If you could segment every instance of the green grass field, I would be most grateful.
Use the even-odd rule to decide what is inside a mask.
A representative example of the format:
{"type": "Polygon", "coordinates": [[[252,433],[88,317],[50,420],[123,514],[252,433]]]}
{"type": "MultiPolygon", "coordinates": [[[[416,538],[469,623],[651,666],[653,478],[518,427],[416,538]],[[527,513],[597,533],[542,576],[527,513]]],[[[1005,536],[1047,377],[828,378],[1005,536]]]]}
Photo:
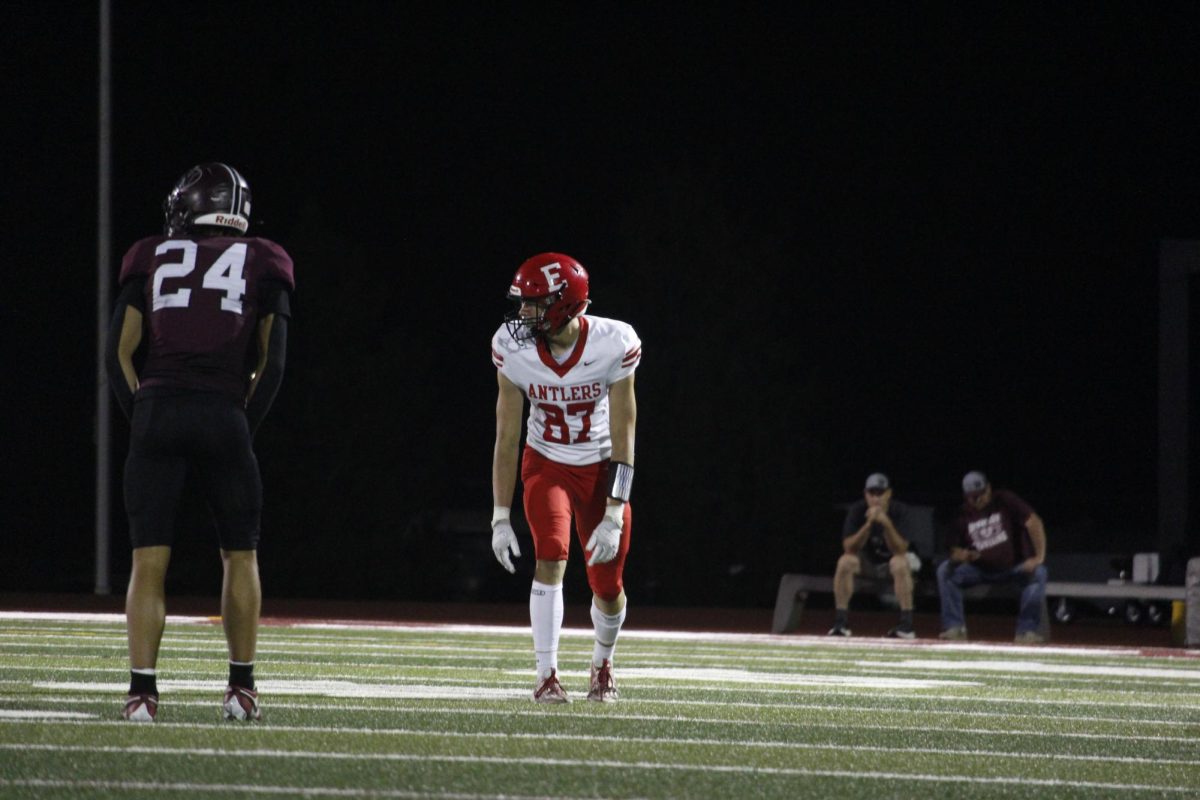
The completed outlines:
{"type": "Polygon", "coordinates": [[[170,618],[159,666],[159,722],[137,726],[118,718],[128,676],[123,621],[114,615],[28,615],[0,613],[0,798],[154,797],[607,798],[1088,798],[1200,797],[1200,660],[1194,652],[956,644],[756,635],[626,632],[618,647],[615,670],[622,700],[606,706],[585,701],[590,630],[565,630],[560,658],[563,683],[576,701],[556,708],[533,704],[531,639],[525,627],[272,625],[262,628],[257,673],[265,721],[255,726],[221,722],[219,705],[227,671],[221,627],[209,620],[170,618]]]}

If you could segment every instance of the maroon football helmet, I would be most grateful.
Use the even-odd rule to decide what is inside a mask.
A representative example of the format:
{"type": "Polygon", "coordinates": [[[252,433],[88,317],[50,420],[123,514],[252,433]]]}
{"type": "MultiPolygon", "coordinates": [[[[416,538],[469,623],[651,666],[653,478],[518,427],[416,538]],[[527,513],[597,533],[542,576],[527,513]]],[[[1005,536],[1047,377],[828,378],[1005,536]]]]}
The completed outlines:
{"type": "Polygon", "coordinates": [[[172,237],[190,235],[244,235],[249,227],[251,193],[248,183],[238,171],[223,163],[211,162],[195,166],[180,178],[164,202],[165,225],[164,234],[172,237]]]}
{"type": "Polygon", "coordinates": [[[585,311],[588,305],[589,274],[577,260],[565,254],[549,252],[533,256],[520,265],[513,278],[508,296],[517,306],[504,317],[510,336],[517,341],[529,341],[539,336],[554,333],[566,326],[570,321],[585,311]],[[521,316],[521,306],[531,302],[537,309],[537,314],[521,316]]]}

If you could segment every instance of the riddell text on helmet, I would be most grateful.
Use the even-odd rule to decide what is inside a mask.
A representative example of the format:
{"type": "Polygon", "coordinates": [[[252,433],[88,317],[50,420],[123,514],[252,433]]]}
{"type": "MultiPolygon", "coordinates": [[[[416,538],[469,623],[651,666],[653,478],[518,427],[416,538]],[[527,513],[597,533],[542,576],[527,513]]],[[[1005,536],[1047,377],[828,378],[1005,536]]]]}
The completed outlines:
{"type": "Polygon", "coordinates": [[[232,227],[242,231],[246,230],[248,226],[243,219],[236,217],[230,217],[219,214],[215,216],[214,224],[218,225],[232,227]]]}

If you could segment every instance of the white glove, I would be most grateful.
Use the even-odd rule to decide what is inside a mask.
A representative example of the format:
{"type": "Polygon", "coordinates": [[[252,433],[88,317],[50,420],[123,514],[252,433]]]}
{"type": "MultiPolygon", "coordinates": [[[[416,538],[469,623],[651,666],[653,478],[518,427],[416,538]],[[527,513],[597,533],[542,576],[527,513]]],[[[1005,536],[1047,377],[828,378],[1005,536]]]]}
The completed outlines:
{"type": "Polygon", "coordinates": [[[593,554],[587,562],[588,566],[606,563],[614,559],[618,552],[623,525],[624,503],[607,506],[604,517],[594,530],[585,547],[585,551],[589,551],[593,554]]]}
{"type": "Polygon", "coordinates": [[[513,557],[520,557],[521,554],[514,530],[508,516],[509,508],[496,506],[494,510],[492,522],[492,549],[499,563],[510,573],[515,573],[515,568],[510,558],[509,550],[513,557]]]}
{"type": "Polygon", "coordinates": [[[508,572],[515,573],[515,569],[508,552],[511,551],[512,556],[517,557],[521,555],[514,529],[508,520],[503,520],[496,523],[493,527],[492,548],[497,559],[508,572]]]}

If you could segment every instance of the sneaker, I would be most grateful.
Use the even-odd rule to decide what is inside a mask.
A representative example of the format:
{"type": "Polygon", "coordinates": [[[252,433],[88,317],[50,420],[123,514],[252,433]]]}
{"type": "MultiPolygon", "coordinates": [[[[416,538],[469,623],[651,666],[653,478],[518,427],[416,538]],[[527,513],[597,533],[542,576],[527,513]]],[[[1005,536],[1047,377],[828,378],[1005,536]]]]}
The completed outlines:
{"type": "Polygon", "coordinates": [[[962,641],[967,640],[967,629],[963,626],[956,626],[947,629],[940,632],[938,638],[944,640],[949,640],[962,641]]]}
{"type": "Polygon", "coordinates": [[[897,625],[889,630],[886,635],[887,638],[897,638],[909,640],[916,638],[915,632],[911,626],[905,625],[897,625]]]}
{"type": "Polygon", "coordinates": [[[131,694],[127,696],[122,713],[124,719],[133,722],[154,722],[156,716],[158,701],[158,694],[131,694]]]}
{"type": "Polygon", "coordinates": [[[1045,643],[1046,639],[1042,634],[1035,630],[1030,630],[1019,633],[1015,636],[1014,642],[1018,644],[1038,644],[1045,643]]]}
{"type": "Polygon", "coordinates": [[[600,667],[592,666],[590,674],[590,688],[586,699],[597,702],[615,702],[619,696],[612,673],[612,666],[610,660],[604,659],[600,667]]]}
{"type": "Polygon", "coordinates": [[[257,691],[238,686],[229,685],[226,690],[222,706],[224,719],[227,720],[252,722],[261,721],[261,714],[258,703],[258,695],[257,691]]]}
{"type": "Polygon", "coordinates": [[[558,680],[556,670],[552,670],[549,676],[544,679],[533,693],[532,698],[535,702],[546,704],[558,704],[569,703],[570,699],[558,680]]]}
{"type": "Polygon", "coordinates": [[[851,630],[843,625],[835,624],[835,626],[829,630],[827,636],[851,637],[851,630]]]}

